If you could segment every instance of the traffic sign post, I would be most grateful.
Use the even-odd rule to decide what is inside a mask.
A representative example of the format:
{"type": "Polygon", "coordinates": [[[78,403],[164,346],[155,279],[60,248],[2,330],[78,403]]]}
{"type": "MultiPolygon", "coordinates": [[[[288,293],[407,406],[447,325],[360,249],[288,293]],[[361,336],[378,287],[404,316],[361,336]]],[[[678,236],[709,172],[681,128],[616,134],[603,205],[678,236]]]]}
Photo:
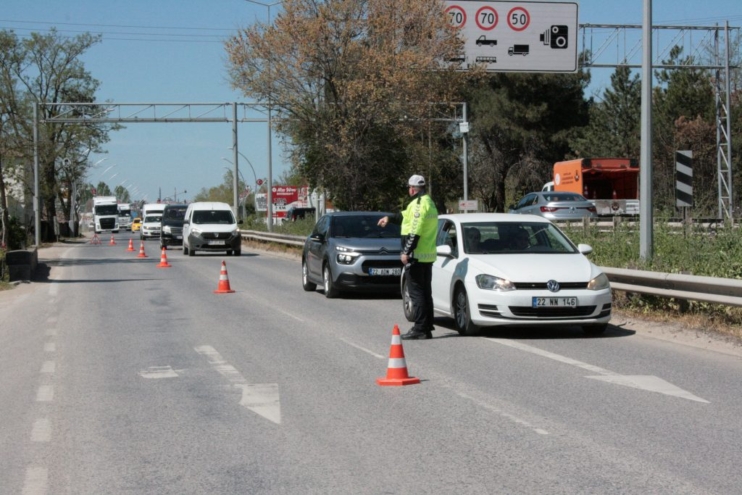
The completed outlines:
{"type": "Polygon", "coordinates": [[[464,69],[478,64],[493,72],[546,72],[559,73],[576,72],[578,68],[577,45],[578,17],[578,3],[554,2],[500,2],[445,0],[446,13],[452,26],[461,30],[464,41],[464,52],[450,62],[461,64],[464,69]]]}

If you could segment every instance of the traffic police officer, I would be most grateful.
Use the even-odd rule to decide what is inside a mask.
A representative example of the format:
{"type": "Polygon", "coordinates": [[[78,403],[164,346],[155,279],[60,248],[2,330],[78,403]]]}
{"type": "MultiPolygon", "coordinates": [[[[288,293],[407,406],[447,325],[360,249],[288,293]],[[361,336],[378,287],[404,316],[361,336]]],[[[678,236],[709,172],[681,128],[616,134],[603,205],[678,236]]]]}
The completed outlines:
{"type": "Polygon", "coordinates": [[[426,192],[426,182],[422,175],[413,175],[408,182],[408,192],[412,200],[403,213],[391,217],[385,216],[379,220],[378,225],[384,227],[390,222],[397,224],[401,223],[402,245],[401,261],[407,268],[407,285],[415,316],[415,324],[408,332],[401,336],[402,339],[431,339],[433,327],[433,306],[431,281],[432,277],[432,266],[436,259],[436,240],[438,213],[434,202],[426,192]]]}

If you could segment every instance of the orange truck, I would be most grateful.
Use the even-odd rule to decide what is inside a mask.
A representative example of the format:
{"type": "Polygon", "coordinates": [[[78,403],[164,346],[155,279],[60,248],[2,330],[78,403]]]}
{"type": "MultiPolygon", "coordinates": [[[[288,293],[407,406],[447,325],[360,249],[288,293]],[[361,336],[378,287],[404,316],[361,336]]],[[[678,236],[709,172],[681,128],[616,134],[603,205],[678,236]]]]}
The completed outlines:
{"type": "Polygon", "coordinates": [[[637,160],[625,158],[585,158],[565,161],[555,163],[553,167],[553,181],[544,186],[544,190],[566,191],[581,194],[595,204],[599,216],[630,215],[639,215],[639,166],[637,160]]]}

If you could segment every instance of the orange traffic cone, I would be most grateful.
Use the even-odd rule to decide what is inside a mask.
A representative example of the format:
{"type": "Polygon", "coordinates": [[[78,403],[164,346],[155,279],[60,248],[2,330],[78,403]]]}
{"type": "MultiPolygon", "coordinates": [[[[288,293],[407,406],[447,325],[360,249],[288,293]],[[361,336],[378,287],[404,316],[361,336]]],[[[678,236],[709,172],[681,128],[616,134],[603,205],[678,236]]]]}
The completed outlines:
{"type": "Polygon", "coordinates": [[[142,242],[141,240],[139,253],[137,257],[141,258],[145,258],[148,257],[145,253],[144,244],[143,240],[142,242]]]}
{"type": "Polygon", "coordinates": [[[161,251],[161,256],[160,263],[156,266],[159,268],[169,268],[173,266],[168,263],[166,252],[166,248],[164,246],[161,251]]]}
{"type": "Polygon", "coordinates": [[[127,251],[131,252],[135,251],[133,244],[133,240],[131,239],[129,240],[129,244],[127,250],[127,251]]]}
{"type": "Polygon", "coordinates": [[[219,278],[218,289],[213,292],[218,294],[222,293],[231,293],[236,292],[231,289],[229,281],[226,266],[226,262],[222,261],[221,269],[219,278]]]}
{"type": "Polygon", "coordinates": [[[393,329],[390,353],[386,378],[377,378],[377,384],[383,386],[401,386],[421,383],[420,379],[415,377],[409,377],[398,325],[395,325],[393,329]]]}
{"type": "Polygon", "coordinates": [[[100,239],[97,234],[98,233],[94,233],[94,235],[90,242],[90,243],[95,245],[99,245],[101,244],[100,239]]]}
{"type": "Polygon", "coordinates": [[[110,240],[109,245],[116,245],[115,238],[114,240],[114,236],[112,233],[111,236],[110,240]]]}

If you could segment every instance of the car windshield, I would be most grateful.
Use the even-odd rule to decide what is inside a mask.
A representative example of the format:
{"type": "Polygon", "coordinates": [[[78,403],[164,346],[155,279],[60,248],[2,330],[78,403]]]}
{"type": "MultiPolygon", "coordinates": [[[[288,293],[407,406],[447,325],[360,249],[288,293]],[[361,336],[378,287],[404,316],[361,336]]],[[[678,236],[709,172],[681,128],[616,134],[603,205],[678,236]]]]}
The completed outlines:
{"type": "Polygon", "coordinates": [[[365,214],[342,216],[337,216],[333,218],[330,227],[330,237],[341,238],[396,238],[400,237],[400,226],[395,224],[389,223],[383,228],[378,226],[378,222],[384,215],[380,213],[376,214],[365,214]]]}
{"type": "Polygon", "coordinates": [[[144,220],[145,223],[153,223],[160,222],[161,220],[161,215],[147,215],[144,220]]]}
{"type": "Polygon", "coordinates": [[[95,205],[95,215],[118,215],[118,208],[116,204],[106,204],[102,205],[95,205]]]}
{"type": "Polygon", "coordinates": [[[164,221],[171,220],[181,221],[184,219],[186,208],[168,208],[164,211],[163,218],[164,221]]]}
{"type": "Polygon", "coordinates": [[[474,223],[462,223],[461,228],[464,242],[464,252],[468,254],[513,254],[536,253],[572,254],[578,252],[574,245],[557,227],[550,223],[536,222],[478,222],[474,223]]]}
{"type": "Polygon", "coordinates": [[[223,224],[228,225],[236,223],[231,211],[227,210],[198,210],[193,213],[192,223],[197,224],[223,224]]]}

